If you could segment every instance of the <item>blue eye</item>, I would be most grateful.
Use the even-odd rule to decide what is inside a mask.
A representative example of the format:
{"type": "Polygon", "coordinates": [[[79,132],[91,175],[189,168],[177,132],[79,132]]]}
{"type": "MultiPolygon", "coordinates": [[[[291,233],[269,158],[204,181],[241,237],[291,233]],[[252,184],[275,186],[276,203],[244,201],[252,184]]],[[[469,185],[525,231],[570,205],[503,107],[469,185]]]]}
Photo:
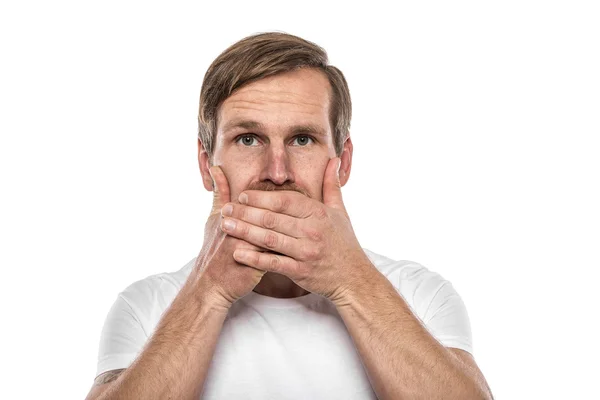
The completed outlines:
{"type": "Polygon", "coordinates": [[[309,142],[309,140],[313,142],[315,141],[309,136],[299,136],[295,138],[296,141],[297,139],[300,146],[306,146],[309,142]],[[302,139],[303,140],[298,140],[300,139],[302,139]]]}

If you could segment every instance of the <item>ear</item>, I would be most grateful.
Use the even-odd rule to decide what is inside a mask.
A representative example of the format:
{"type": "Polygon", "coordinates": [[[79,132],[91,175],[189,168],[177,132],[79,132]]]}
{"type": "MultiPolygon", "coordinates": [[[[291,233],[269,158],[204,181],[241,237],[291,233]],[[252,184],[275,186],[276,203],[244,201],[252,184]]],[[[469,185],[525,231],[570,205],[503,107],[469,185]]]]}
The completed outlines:
{"type": "Polygon", "coordinates": [[[200,139],[198,137],[198,159],[200,171],[204,187],[208,191],[213,191],[214,185],[212,178],[209,171],[210,165],[209,158],[207,153],[200,139]]]}
{"type": "Polygon", "coordinates": [[[339,172],[340,187],[344,186],[347,182],[349,178],[351,169],[352,162],[353,146],[350,136],[348,136],[344,143],[342,153],[340,157],[341,161],[339,172]]]}

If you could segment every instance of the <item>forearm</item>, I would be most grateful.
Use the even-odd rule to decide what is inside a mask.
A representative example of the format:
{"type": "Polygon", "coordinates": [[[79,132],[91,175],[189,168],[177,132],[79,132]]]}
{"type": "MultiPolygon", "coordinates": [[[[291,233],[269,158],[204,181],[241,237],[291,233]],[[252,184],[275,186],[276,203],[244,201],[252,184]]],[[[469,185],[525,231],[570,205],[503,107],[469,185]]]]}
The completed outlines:
{"type": "Polygon", "coordinates": [[[205,379],[226,314],[226,310],[214,307],[208,297],[201,296],[194,280],[188,279],[160,320],[155,330],[136,359],[98,400],[137,399],[198,399],[202,392],[205,379]]]}
{"type": "Polygon", "coordinates": [[[475,378],[459,359],[433,337],[411,311],[409,307],[385,276],[374,270],[369,266],[364,271],[372,271],[364,277],[361,285],[354,287],[343,300],[338,301],[336,306],[353,340],[374,390],[380,400],[393,399],[477,399],[484,398],[475,378]]]}

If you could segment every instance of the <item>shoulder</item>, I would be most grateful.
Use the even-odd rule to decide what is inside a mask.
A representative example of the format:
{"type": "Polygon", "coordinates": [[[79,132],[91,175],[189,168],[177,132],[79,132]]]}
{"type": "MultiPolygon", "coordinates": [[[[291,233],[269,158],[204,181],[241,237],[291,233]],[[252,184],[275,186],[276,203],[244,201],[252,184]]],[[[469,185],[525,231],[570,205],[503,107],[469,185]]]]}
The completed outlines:
{"type": "Polygon", "coordinates": [[[439,273],[431,270],[418,262],[407,260],[395,260],[373,252],[367,249],[363,249],[371,261],[375,266],[393,285],[411,307],[416,314],[423,319],[427,319],[431,304],[443,297],[456,293],[450,281],[446,279],[439,273]]]}
{"type": "Polygon", "coordinates": [[[118,295],[121,298],[129,305],[136,315],[141,317],[145,315],[153,319],[164,311],[175,297],[185,282],[197,257],[194,257],[182,267],[175,271],[156,273],[137,280],[125,287],[118,295]]]}
{"type": "Polygon", "coordinates": [[[439,273],[430,270],[418,262],[407,260],[396,260],[363,248],[363,250],[378,271],[388,278],[397,289],[405,291],[410,290],[416,290],[418,287],[422,289],[423,284],[428,285],[435,285],[440,283],[446,281],[439,273]]]}
{"type": "Polygon", "coordinates": [[[470,353],[473,352],[471,327],[467,309],[461,297],[450,281],[446,279],[440,274],[431,270],[416,262],[405,260],[393,260],[367,250],[363,249],[380,272],[393,284],[397,291],[404,299],[414,313],[423,323],[430,333],[446,346],[461,349],[470,353]]]}

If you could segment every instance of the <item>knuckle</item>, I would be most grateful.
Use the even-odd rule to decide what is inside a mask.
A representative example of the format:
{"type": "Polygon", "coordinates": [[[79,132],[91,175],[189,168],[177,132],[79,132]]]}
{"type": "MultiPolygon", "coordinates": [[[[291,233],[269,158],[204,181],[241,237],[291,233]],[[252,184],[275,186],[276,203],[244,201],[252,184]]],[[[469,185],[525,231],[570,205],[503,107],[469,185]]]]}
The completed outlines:
{"type": "Polygon", "coordinates": [[[306,263],[297,263],[297,265],[296,272],[299,278],[305,278],[309,276],[310,276],[310,271],[306,263]]]}
{"type": "Polygon", "coordinates": [[[289,208],[291,204],[291,199],[287,196],[285,196],[283,200],[282,207],[283,207],[282,211],[287,211],[289,208]]]}
{"type": "Polygon", "coordinates": [[[270,257],[270,259],[269,264],[271,268],[276,269],[280,266],[281,262],[280,258],[278,255],[274,255],[270,257]]]}
{"type": "Polygon", "coordinates": [[[275,228],[277,220],[277,218],[275,214],[270,212],[266,212],[263,217],[263,226],[266,228],[271,229],[275,228]]]}
{"type": "Polygon", "coordinates": [[[298,231],[300,230],[302,226],[299,222],[301,221],[297,220],[299,219],[293,218],[292,219],[288,221],[288,223],[292,231],[298,231]]]}
{"type": "Polygon", "coordinates": [[[243,207],[240,207],[239,214],[240,219],[244,220],[248,220],[249,215],[249,211],[248,207],[243,207]]]}
{"type": "Polygon", "coordinates": [[[308,237],[312,240],[317,242],[321,242],[323,239],[323,234],[319,230],[312,228],[307,231],[308,237]]]}
{"type": "Polygon", "coordinates": [[[266,246],[271,249],[275,248],[277,246],[278,240],[277,235],[271,232],[267,232],[265,235],[264,240],[265,246],[266,246]]]}
{"type": "Polygon", "coordinates": [[[253,264],[251,265],[259,265],[260,263],[261,254],[259,253],[253,253],[251,258],[252,258],[250,262],[253,264]]]}
{"type": "Polygon", "coordinates": [[[310,258],[311,259],[316,259],[319,254],[319,252],[317,248],[315,247],[310,247],[309,250],[308,255],[310,258]]]}
{"type": "Polygon", "coordinates": [[[240,234],[244,237],[248,237],[250,229],[250,228],[248,224],[242,223],[243,224],[238,224],[240,234]]]}
{"type": "Polygon", "coordinates": [[[314,259],[318,254],[318,252],[315,246],[311,245],[304,245],[302,251],[305,259],[310,260],[314,259]]]}
{"type": "Polygon", "coordinates": [[[288,210],[291,202],[288,196],[278,196],[275,201],[274,208],[279,212],[284,212],[288,210]]]}
{"type": "Polygon", "coordinates": [[[315,211],[315,215],[317,218],[321,220],[326,218],[327,216],[327,211],[325,207],[321,206],[318,206],[315,211]]]}

